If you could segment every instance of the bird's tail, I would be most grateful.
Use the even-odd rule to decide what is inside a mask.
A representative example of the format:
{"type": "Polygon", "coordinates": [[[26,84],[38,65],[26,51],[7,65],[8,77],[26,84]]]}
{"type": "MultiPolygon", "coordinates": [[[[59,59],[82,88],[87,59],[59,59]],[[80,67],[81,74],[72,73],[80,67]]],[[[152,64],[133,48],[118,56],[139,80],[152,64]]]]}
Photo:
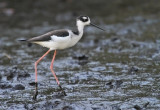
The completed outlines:
{"type": "Polygon", "coordinates": [[[25,39],[20,39],[17,41],[28,41],[25,39]]]}
{"type": "MultiPolygon", "coordinates": [[[[27,40],[25,39],[20,39],[17,41],[27,42],[27,40]]],[[[28,42],[28,47],[31,47],[32,45],[32,43],[28,42]]]]}

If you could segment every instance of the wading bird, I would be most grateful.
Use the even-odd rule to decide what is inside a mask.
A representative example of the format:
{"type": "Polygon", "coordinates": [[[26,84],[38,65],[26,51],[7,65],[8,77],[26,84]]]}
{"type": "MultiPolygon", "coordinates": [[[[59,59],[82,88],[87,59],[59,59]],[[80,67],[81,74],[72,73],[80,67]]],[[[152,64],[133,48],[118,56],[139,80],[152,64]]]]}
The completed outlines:
{"type": "Polygon", "coordinates": [[[34,100],[35,98],[35,101],[38,94],[38,90],[37,75],[37,65],[50,51],[54,50],[54,53],[53,58],[51,62],[50,68],[52,73],[55,78],[58,85],[62,91],[65,96],[67,95],[61,86],[59,81],[53,69],[53,64],[56,54],[56,50],[65,49],[74,46],[81,38],[83,34],[84,27],[88,25],[91,25],[100,29],[104,31],[106,31],[105,30],[99,27],[92,23],[91,22],[89,17],[87,16],[79,16],[78,18],[77,16],[76,23],[77,27],[76,31],[74,31],[67,29],[55,30],[39,36],[31,38],[27,40],[19,40],[22,41],[26,41],[30,43],[33,43],[41,45],[41,46],[49,48],[49,50],[41,57],[35,62],[35,94],[33,97],[34,100]]]}

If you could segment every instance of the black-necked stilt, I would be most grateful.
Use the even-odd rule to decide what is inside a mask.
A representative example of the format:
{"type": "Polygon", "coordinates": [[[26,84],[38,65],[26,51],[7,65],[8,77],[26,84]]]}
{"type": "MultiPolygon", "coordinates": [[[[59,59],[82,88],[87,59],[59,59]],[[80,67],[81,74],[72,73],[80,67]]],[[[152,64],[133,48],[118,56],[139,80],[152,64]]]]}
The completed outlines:
{"type": "Polygon", "coordinates": [[[41,46],[49,48],[49,50],[41,57],[35,62],[35,82],[36,90],[35,94],[33,98],[36,99],[37,95],[38,95],[37,80],[37,65],[50,51],[55,50],[54,53],[53,58],[51,62],[50,68],[52,73],[55,78],[57,83],[64,94],[65,96],[66,94],[64,90],[63,90],[57,77],[53,69],[53,64],[56,54],[56,50],[61,49],[63,49],[71,47],[75,45],[81,38],[83,34],[83,30],[86,25],[91,25],[96,27],[104,31],[106,31],[105,30],[99,27],[94,24],[92,24],[89,17],[87,16],[79,16],[76,21],[77,25],[77,27],[76,31],[68,30],[70,29],[55,30],[39,36],[37,37],[32,38],[27,40],[20,40],[22,41],[26,41],[30,43],[35,43],[41,45],[41,46]]]}

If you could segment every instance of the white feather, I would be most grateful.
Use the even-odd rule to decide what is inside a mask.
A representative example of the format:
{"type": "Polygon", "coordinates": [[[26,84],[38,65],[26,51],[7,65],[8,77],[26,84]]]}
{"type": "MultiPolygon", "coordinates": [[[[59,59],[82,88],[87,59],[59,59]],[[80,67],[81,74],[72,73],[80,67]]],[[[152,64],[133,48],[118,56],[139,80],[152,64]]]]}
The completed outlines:
{"type": "Polygon", "coordinates": [[[56,35],[51,36],[51,40],[49,41],[33,42],[35,43],[43,46],[44,47],[50,48],[51,50],[62,49],[68,48],[73,46],[79,41],[82,36],[83,33],[81,33],[78,35],[72,34],[74,33],[70,30],[68,30],[69,34],[69,36],[62,37],[54,36],[56,35]]]}

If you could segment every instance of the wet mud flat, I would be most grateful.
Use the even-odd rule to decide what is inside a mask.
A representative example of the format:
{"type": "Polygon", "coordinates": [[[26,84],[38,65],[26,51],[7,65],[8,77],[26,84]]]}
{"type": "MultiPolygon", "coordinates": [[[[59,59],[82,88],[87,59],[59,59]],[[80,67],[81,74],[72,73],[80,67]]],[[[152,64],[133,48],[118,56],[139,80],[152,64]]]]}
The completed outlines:
{"type": "MultiPolygon", "coordinates": [[[[15,25],[13,25],[10,20],[9,27],[6,23],[4,18],[1,18],[2,25],[0,27],[1,34],[0,43],[1,48],[0,53],[0,109],[5,110],[32,110],[37,109],[46,110],[50,109],[57,110],[160,110],[160,76],[159,72],[160,70],[159,66],[160,60],[160,41],[159,32],[160,26],[159,13],[154,14],[157,8],[156,2],[144,2],[145,5],[138,6],[139,2],[132,3],[135,6],[130,5],[124,0],[113,3],[113,7],[118,7],[120,11],[116,14],[112,14],[115,10],[111,8],[111,12],[107,11],[102,13],[95,17],[95,21],[102,27],[106,29],[106,33],[99,31],[92,27],[85,28],[85,34],[78,44],[74,47],[69,49],[57,51],[58,52],[54,64],[54,69],[59,79],[67,94],[67,96],[62,95],[49,68],[53,52],[46,56],[38,66],[38,80],[39,94],[36,102],[32,99],[34,92],[34,63],[47,49],[34,44],[32,47],[28,47],[27,44],[16,41],[21,38],[24,38],[42,34],[53,29],[68,28],[74,26],[68,23],[72,21],[73,14],[67,10],[59,14],[58,11],[55,18],[59,18],[51,23],[46,21],[52,19],[46,16],[41,18],[35,22],[33,21],[24,19],[24,21],[28,21],[24,26],[21,20],[15,25]],[[125,14],[118,14],[128,6],[131,11],[125,14]],[[152,10],[152,12],[145,11],[146,8],[153,7],[152,5],[156,6],[152,10]],[[62,23],[58,22],[60,18],[63,22],[62,23]]],[[[17,7],[15,5],[12,17],[16,20],[19,20],[19,16],[27,16],[27,14],[23,12],[16,12],[17,7]]],[[[35,8],[36,12],[30,13],[38,16],[39,8],[35,8]]],[[[51,9],[47,9],[47,16],[52,12],[51,9]]],[[[37,4],[35,1],[36,7],[42,7],[41,3],[37,4]]],[[[87,15],[92,12],[86,11],[87,15]]],[[[6,18],[11,19],[7,14],[6,18]]],[[[11,3],[7,2],[9,7],[11,3]]],[[[81,12],[77,11],[77,15],[81,12]]]]}

